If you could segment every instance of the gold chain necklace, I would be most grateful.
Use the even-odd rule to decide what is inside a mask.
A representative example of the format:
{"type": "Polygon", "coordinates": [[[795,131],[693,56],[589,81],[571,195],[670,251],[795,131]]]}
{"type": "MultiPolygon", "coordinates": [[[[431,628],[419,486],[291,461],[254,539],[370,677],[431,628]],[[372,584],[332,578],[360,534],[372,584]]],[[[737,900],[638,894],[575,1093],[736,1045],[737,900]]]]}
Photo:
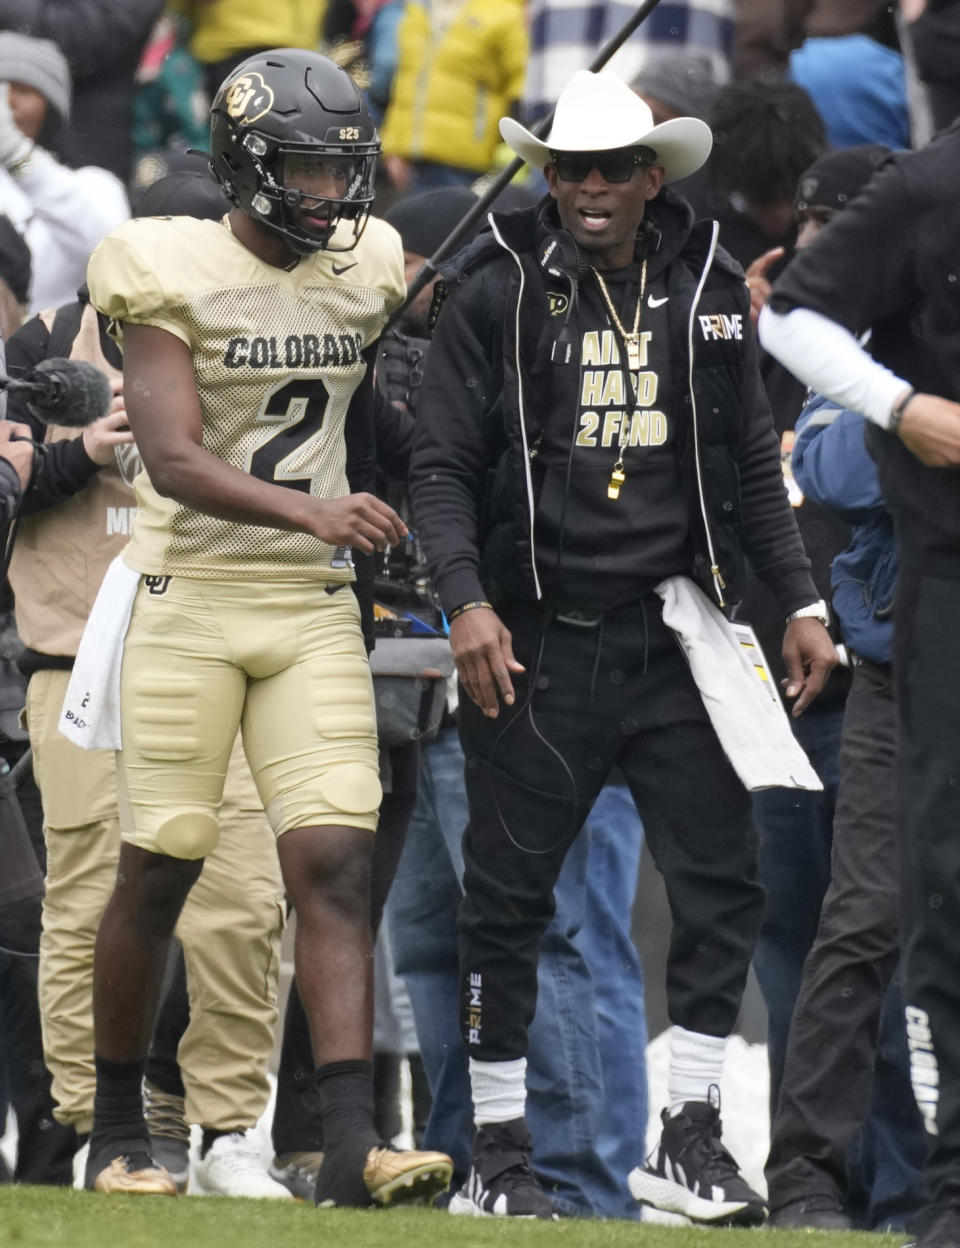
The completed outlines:
{"type": "MultiPolygon", "coordinates": [[[[628,370],[630,374],[639,373],[641,365],[640,338],[640,324],[647,277],[647,262],[645,258],[641,267],[640,286],[635,310],[632,330],[628,333],[621,322],[602,276],[596,269],[592,268],[612,321],[626,349],[628,370]]],[[[607,489],[608,499],[619,500],[621,486],[626,482],[623,457],[629,438],[630,421],[625,410],[619,433],[618,457],[613,467],[607,489]]]]}

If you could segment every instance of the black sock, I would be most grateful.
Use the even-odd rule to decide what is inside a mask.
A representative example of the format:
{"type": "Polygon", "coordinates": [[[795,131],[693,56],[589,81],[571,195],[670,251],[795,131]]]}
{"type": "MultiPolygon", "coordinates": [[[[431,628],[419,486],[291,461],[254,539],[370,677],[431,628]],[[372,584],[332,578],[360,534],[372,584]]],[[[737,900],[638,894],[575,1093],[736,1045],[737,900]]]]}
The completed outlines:
{"type": "Polygon", "coordinates": [[[222,1137],[236,1133],[245,1134],[245,1128],[238,1127],[227,1129],[218,1129],[202,1127],[202,1139],[200,1151],[200,1156],[201,1160],[205,1157],[210,1148],[216,1140],[222,1137]]]}
{"type": "Polygon", "coordinates": [[[185,1086],[182,1079],[179,1067],[175,1061],[169,1064],[150,1056],[145,1069],[145,1077],[148,1083],[164,1094],[174,1096],[185,1097],[185,1086]]]}
{"type": "Polygon", "coordinates": [[[128,1062],[111,1062],[95,1054],[96,1086],[94,1105],[94,1123],[90,1138],[90,1159],[95,1158],[102,1149],[113,1142],[143,1141],[145,1147],[149,1138],[143,1112],[142,1085],[145,1059],[128,1062]]]}
{"type": "Polygon", "coordinates": [[[368,1136],[370,1148],[380,1142],[373,1124],[373,1074],[371,1061],[354,1060],[331,1063],[318,1069],[315,1076],[315,1085],[318,1098],[325,1150],[331,1150],[349,1136],[368,1136]]]}

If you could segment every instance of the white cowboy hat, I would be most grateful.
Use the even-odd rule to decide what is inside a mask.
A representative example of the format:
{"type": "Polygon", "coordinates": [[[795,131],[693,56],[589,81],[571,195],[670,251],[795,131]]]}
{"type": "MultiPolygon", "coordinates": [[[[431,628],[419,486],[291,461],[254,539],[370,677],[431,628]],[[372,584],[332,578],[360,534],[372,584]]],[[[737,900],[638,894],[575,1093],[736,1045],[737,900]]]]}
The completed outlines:
{"type": "Polygon", "coordinates": [[[713,142],[712,132],[705,122],[693,117],[676,118],[655,126],[650,108],[626,83],[611,71],[594,72],[582,70],[573,75],[559,95],[551,128],[546,140],[539,139],[513,119],[504,117],[499,123],[500,133],[511,149],[530,165],[542,169],[550,160],[550,151],[587,152],[609,150],[638,145],[648,146],[656,152],[657,160],[665,169],[665,183],[681,179],[698,170],[709,156],[713,142]]]}

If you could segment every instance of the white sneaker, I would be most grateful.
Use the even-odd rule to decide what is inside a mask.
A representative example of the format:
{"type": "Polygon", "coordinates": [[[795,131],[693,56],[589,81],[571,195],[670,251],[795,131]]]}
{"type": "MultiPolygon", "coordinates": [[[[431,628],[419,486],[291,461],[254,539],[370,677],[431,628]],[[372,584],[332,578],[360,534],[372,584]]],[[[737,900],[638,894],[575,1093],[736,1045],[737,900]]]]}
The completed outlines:
{"type": "Polygon", "coordinates": [[[216,1139],[204,1157],[196,1163],[194,1174],[197,1181],[197,1190],[203,1194],[238,1197],[292,1199],[291,1193],[281,1184],[269,1176],[263,1163],[257,1144],[242,1132],[234,1132],[216,1139]]]}

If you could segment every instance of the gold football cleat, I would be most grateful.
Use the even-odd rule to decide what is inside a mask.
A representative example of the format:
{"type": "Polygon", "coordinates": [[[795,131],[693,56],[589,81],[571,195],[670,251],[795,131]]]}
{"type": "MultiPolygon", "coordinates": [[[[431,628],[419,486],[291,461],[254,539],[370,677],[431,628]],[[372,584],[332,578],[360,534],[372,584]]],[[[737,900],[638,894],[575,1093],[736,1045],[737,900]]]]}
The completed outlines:
{"type": "Polygon", "coordinates": [[[372,1199],[383,1206],[400,1203],[431,1204],[434,1198],[448,1188],[454,1170],[451,1158],[441,1152],[408,1150],[398,1151],[384,1147],[375,1147],[369,1152],[363,1172],[363,1179],[372,1199]]]}
{"type": "Polygon", "coordinates": [[[119,1156],[97,1174],[93,1184],[93,1191],[110,1193],[176,1196],[178,1192],[177,1186],[167,1171],[147,1156],[143,1159],[152,1163],[137,1169],[132,1168],[139,1160],[128,1154],[119,1156]]]}

